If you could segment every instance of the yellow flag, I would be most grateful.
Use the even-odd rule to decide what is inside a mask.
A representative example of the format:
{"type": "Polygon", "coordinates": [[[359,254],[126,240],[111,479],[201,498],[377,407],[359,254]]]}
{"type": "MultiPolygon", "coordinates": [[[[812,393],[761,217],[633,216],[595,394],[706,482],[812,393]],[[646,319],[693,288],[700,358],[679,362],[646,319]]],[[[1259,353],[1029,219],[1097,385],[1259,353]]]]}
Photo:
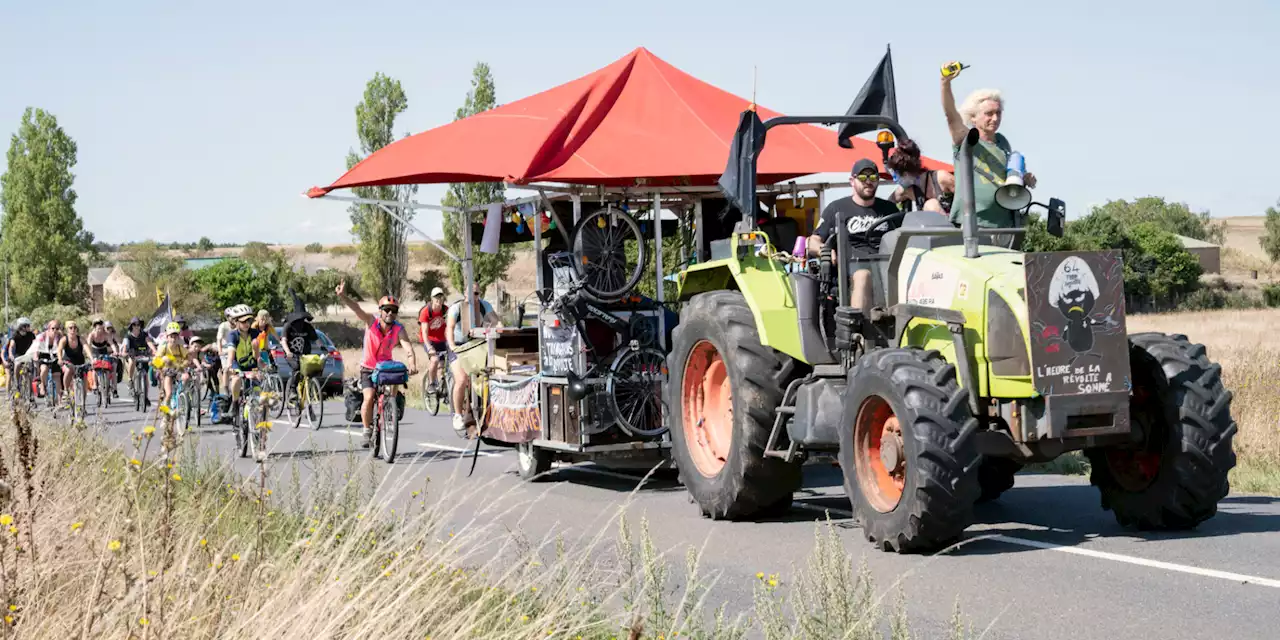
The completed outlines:
{"type": "Polygon", "coordinates": [[[164,299],[164,293],[158,286],[156,289],[157,305],[163,304],[164,299]]]}

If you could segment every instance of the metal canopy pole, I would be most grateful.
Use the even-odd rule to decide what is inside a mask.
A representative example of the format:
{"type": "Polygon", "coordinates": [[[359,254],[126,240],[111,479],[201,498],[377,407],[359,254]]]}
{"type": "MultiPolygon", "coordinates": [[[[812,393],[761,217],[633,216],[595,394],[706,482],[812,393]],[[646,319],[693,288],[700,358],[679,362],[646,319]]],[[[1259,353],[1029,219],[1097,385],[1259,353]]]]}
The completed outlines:
{"type": "MultiPolygon", "coordinates": [[[[665,302],[664,289],[663,245],[661,211],[661,193],[654,191],[653,196],[653,207],[656,248],[655,254],[656,284],[656,294],[659,302],[665,302]]],[[[658,342],[661,348],[665,351],[667,347],[665,343],[665,314],[660,306],[657,312],[658,328],[658,342]]]]}
{"type": "Polygon", "coordinates": [[[464,248],[464,257],[461,262],[464,282],[464,308],[459,318],[463,323],[465,335],[470,337],[475,324],[472,317],[476,302],[474,290],[473,253],[471,223],[471,214],[469,210],[461,212],[460,216],[463,227],[462,240],[464,248]]]}
{"type": "Polygon", "coordinates": [[[407,220],[396,213],[393,208],[381,203],[375,204],[388,215],[402,224],[408,229],[417,233],[423,237],[427,242],[441,251],[451,259],[458,263],[459,260],[455,254],[407,221],[407,220]]]}

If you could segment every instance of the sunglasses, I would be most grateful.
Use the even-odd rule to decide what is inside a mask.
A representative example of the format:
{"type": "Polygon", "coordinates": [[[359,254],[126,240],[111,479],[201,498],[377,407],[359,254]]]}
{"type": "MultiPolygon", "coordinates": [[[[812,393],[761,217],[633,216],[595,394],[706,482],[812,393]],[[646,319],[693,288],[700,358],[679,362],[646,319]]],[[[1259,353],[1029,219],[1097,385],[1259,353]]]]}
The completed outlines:
{"type": "Polygon", "coordinates": [[[398,307],[385,306],[380,308],[380,310],[389,313],[394,314],[398,313],[398,307]]]}
{"type": "Polygon", "coordinates": [[[875,182],[879,180],[878,174],[859,173],[854,178],[859,181],[864,183],[868,183],[875,182]]]}

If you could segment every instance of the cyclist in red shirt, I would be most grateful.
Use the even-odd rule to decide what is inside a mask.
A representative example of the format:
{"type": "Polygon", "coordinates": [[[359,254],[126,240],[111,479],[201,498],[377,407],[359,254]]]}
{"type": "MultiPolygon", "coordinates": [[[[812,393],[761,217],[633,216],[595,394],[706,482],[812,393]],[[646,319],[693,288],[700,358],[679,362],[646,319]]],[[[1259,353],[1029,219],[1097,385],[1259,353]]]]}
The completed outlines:
{"type": "Polygon", "coordinates": [[[439,287],[435,287],[431,292],[430,299],[427,305],[422,308],[418,317],[420,338],[429,359],[427,378],[431,388],[435,388],[440,377],[441,359],[448,353],[448,344],[445,336],[447,323],[446,317],[448,306],[445,302],[445,291],[439,287]]]}

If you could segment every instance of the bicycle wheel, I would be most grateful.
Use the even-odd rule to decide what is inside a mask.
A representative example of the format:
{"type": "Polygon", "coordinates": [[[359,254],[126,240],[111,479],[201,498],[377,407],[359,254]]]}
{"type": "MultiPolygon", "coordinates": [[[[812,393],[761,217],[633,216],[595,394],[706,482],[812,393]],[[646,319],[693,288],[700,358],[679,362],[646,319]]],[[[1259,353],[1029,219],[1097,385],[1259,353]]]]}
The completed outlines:
{"type": "Polygon", "coordinates": [[[239,451],[239,455],[242,459],[249,456],[249,423],[248,408],[244,405],[243,395],[240,401],[233,403],[233,423],[235,426],[234,430],[236,441],[236,446],[239,451]]]}
{"type": "Polygon", "coordinates": [[[181,392],[176,392],[177,400],[171,415],[171,419],[175,426],[175,439],[180,439],[187,430],[189,425],[191,408],[188,394],[184,388],[181,392]]]}
{"type": "Polygon", "coordinates": [[[259,452],[259,448],[258,433],[259,429],[258,424],[261,419],[259,403],[257,397],[246,397],[244,401],[246,406],[246,435],[247,451],[248,457],[257,459],[259,452]]]}
{"type": "Polygon", "coordinates": [[[631,215],[611,206],[586,215],[576,226],[572,235],[573,267],[582,284],[586,294],[597,301],[606,302],[618,299],[633,289],[642,277],[646,261],[646,246],[638,223],[631,215]],[[628,241],[636,246],[634,261],[628,255],[628,241]]]}
{"type": "Polygon", "coordinates": [[[318,382],[313,378],[307,376],[302,395],[299,400],[301,406],[299,410],[299,420],[305,417],[311,429],[319,429],[323,419],[323,400],[318,382]]]}
{"type": "Polygon", "coordinates": [[[384,394],[381,400],[383,406],[381,412],[382,416],[381,437],[383,442],[384,456],[385,461],[389,464],[394,462],[398,444],[398,413],[396,404],[397,396],[395,392],[384,394]]]}
{"type": "Polygon", "coordinates": [[[433,416],[437,415],[440,408],[440,395],[438,391],[438,386],[433,386],[430,382],[430,377],[429,374],[422,376],[422,389],[425,407],[428,412],[433,416]]]}
{"type": "Polygon", "coordinates": [[[74,392],[73,399],[74,407],[72,413],[72,425],[82,423],[87,415],[87,388],[82,375],[77,373],[75,377],[74,392]]]}
{"type": "Polygon", "coordinates": [[[664,354],[656,348],[623,351],[614,361],[606,375],[606,393],[616,422],[627,434],[643,436],[655,436],[667,431],[665,404],[662,399],[662,389],[667,377],[664,354]]]}
{"type": "Polygon", "coordinates": [[[370,435],[370,449],[372,457],[375,459],[379,458],[381,454],[382,429],[384,418],[382,397],[377,395],[371,423],[372,432],[370,435]]]}

